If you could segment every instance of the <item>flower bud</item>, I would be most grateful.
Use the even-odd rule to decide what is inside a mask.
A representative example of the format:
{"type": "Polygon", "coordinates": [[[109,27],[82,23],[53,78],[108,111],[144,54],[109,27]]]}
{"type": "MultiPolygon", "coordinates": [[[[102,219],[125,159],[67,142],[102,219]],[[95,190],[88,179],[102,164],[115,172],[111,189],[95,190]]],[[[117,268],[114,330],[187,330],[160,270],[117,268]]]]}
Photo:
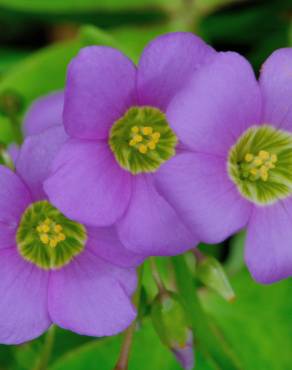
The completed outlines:
{"type": "Polygon", "coordinates": [[[233,301],[235,298],[235,294],[226,274],[222,266],[219,261],[215,257],[208,256],[198,261],[197,272],[197,276],[201,281],[203,283],[208,287],[212,289],[228,301],[233,301]]]}
{"type": "Polygon", "coordinates": [[[8,91],[5,91],[1,92],[0,97],[0,113],[1,113],[7,116],[15,115],[21,111],[23,104],[22,100],[19,94],[15,92],[6,90],[8,91]]]}
{"type": "Polygon", "coordinates": [[[164,292],[158,294],[153,303],[151,313],[152,320],[154,327],[162,342],[170,349],[184,369],[189,370],[193,369],[194,363],[193,340],[192,332],[188,325],[183,307],[177,295],[173,293],[164,291],[164,292]]]}

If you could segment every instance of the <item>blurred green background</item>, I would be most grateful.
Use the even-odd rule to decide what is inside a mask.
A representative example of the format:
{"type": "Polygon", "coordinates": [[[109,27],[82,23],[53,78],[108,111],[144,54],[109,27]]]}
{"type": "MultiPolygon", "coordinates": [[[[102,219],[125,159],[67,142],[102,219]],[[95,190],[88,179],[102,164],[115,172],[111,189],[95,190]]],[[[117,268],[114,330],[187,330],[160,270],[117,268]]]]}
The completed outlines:
{"type": "MultiPolygon", "coordinates": [[[[121,49],[136,62],[146,43],[159,34],[174,31],[189,31],[197,33],[218,50],[234,50],[246,56],[253,65],[257,74],[262,63],[273,50],[292,45],[292,0],[264,1],[200,0],[0,0],[0,142],[8,144],[16,139],[12,128],[15,122],[20,122],[28,106],[36,97],[64,87],[67,64],[82,46],[93,44],[109,45],[121,49]]],[[[261,286],[253,282],[244,266],[243,257],[243,243],[244,235],[240,234],[218,246],[201,246],[202,251],[216,256],[223,263],[236,295],[236,300],[232,304],[201,284],[195,271],[188,271],[180,279],[190,282],[180,291],[184,296],[196,338],[196,354],[197,370],[290,370],[292,366],[292,281],[288,280],[269,286],[261,286]]],[[[122,336],[100,340],[84,337],[56,328],[53,333],[21,346],[0,346],[0,369],[69,370],[112,370],[118,357],[122,336]]],[[[162,345],[151,324],[149,317],[149,306],[155,294],[155,287],[148,264],[146,264],[143,281],[143,317],[135,334],[130,363],[130,370],[181,370],[169,350],[162,345]]],[[[180,272],[180,265],[186,263],[182,256],[171,259],[158,259],[158,265],[167,282],[173,268],[180,272]]]]}

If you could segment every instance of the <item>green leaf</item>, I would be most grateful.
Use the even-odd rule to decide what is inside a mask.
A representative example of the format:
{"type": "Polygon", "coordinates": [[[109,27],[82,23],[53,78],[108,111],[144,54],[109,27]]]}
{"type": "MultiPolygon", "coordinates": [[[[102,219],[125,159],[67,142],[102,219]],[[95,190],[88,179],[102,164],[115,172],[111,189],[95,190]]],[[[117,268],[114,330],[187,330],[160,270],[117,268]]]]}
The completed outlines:
{"type": "Polygon", "coordinates": [[[218,369],[225,370],[243,370],[243,368],[236,353],[230,345],[230,344],[218,329],[212,322],[209,317],[204,311],[197,294],[191,274],[187,267],[184,256],[172,257],[172,261],[173,261],[178,290],[185,307],[186,313],[192,325],[195,340],[200,350],[208,360],[215,364],[218,369]]]}
{"type": "MultiPolygon", "coordinates": [[[[0,81],[0,93],[8,91],[19,95],[22,100],[24,108],[18,118],[21,123],[23,113],[33,100],[40,96],[56,90],[63,89],[65,84],[66,70],[69,62],[78,52],[82,47],[93,44],[98,45],[117,46],[113,38],[104,32],[94,27],[86,27],[81,30],[80,36],[73,41],[54,44],[30,55],[22,61],[13,65],[13,66],[0,81]]],[[[13,140],[13,133],[11,128],[9,119],[4,116],[0,116],[0,137],[2,142],[8,143],[13,140]]],[[[127,51],[122,48],[125,53],[127,51]]]]}
{"type": "MultiPolygon", "coordinates": [[[[93,370],[97,369],[104,370],[112,370],[118,358],[119,353],[122,340],[122,336],[118,336],[96,341],[82,346],[78,349],[70,352],[55,362],[48,370],[66,370],[70,368],[72,370],[93,370]]],[[[177,370],[181,369],[170,352],[161,344],[159,339],[148,321],[134,335],[134,340],[130,359],[129,370],[149,370],[149,366],[154,369],[173,370],[177,370]]]]}
{"type": "Polygon", "coordinates": [[[72,13],[76,13],[82,11],[118,10],[130,9],[149,8],[158,8],[162,6],[169,8],[177,7],[181,2],[178,0],[172,0],[171,2],[168,0],[122,0],[124,1],[116,0],[105,0],[101,1],[91,0],[41,0],[43,1],[35,0],[0,0],[0,6],[10,9],[31,12],[40,12],[57,13],[61,12],[72,13]]]}
{"type": "Polygon", "coordinates": [[[204,300],[204,306],[219,327],[237,355],[243,365],[244,370],[264,369],[267,370],[276,370],[291,369],[292,330],[292,301],[290,298],[292,294],[291,278],[270,286],[262,286],[257,284],[252,280],[247,271],[243,271],[232,279],[232,283],[238,299],[232,304],[228,304],[213,294],[203,296],[204,300]]]}

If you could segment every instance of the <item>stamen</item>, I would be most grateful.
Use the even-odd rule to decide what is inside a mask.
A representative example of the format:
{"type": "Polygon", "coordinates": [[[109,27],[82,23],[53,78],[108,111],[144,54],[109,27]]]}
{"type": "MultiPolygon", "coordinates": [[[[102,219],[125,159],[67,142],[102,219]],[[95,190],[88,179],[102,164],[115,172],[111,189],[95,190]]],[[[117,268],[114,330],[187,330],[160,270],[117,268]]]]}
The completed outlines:
{"type": "Polygon", "coordinates": [[[265,150],[261,150],[259,153],[259,157],[263,160],[265,160],[269,159],[270,154],[266,151],[265,150]]]}
{"type": "Polygon", "coordinates": [[[146,145],[142,144],[140,145],[139,145],[138,149],[140,153],[145,154],[147,153],[148,149],[146,145]]]}
{"type": "Polygon", "coordinates": [[[260,179],[266,182],[269,176],[269,170],[275,168],[275,164],[272,164],[277,162],[277,154],[271,154],[265,150],[260,150],[256,156],[251,153],[247,153],[244,157],[244,162],[239,165],[241,172],[241,176],[244,178],[248,178],[253,181],[260,179]]]}
{"type": "Polygon", "coordinates": [[[278,159],[276,154],[272,154],[271,157],[271,161],[272,163],[276,163],[278,159]]]}
{"type": "Polygon", "coordinates": [[[259,166],[263,164],[263,161],[258,157],[255,158],[253,163],[257,166],[259,166]]]}
{"type": "Polygon", "coordinates": [[[130,139],[129,144],[130,147],[134,147],[138,149],[139,153],[144,154],[148,153],[148,149],[153,150],[155,150],[160,138],[160,133],[158,132],[153,132],[153,128],[149,126],[137,127],[139,126],[135,126],[131,128],[131,133],[135,135],[130,139]]]}
{"type": "Polygon", "coordinates": [[[160,133],[158,132],[154,132],[152,135],[152,139],[157,143],[159,141],[160,137],[160,133]]]}
{"type": "Polygon", "coordinates": [[[139,132],[139,128],[136,126],[135,126],[131,128],[132,133],[136,134],[137,133],[139,132]]]}
{"type": "Polygon", "coordinates": [[[151,142],[147,142],[149,143],[147,144],[149,149],[152,150],[154,150],[156,147],[156,143],[153,141],[149,141],[151,142]]]}
{"type": "Polygon", "coordinates": [[[245,161],[247,162],[251,162],[252,161],[254,157],[251,153],[247,153],[245,156],[245,161]]]}
{"type": "Polygon", "coordinates": [[[144,127],[142,128],[142,132],[144,135],[148,135],[152,134],[153,130],[152,127],[146,126],[148,127],[144,127]]]}
{"type": "Polygon", "coordinates": [[[133,139],[136,143],[142,142],[143,138],[141,135],[135,135],[133,139]]]}
{"type": "Polygon", "coordinates": [[[45,245],[49,245],[52,249],[53,248],[57,247],[58,243],[65,240],[66,238],[65,234],[63,233],[62,232],[63,228],[60,224],[56,224],[53,220],[47,218],[47,219],[38,225],[36,229],[39,234],[39,238],[41,242],[45,245]]]}

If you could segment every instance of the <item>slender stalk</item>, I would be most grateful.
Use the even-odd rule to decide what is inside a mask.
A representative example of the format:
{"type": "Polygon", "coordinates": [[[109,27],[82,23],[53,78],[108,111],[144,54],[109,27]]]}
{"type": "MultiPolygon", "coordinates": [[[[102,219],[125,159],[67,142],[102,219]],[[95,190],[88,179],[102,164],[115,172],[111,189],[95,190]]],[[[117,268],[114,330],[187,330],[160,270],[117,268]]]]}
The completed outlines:
{"type": "Polygon", "coordinates": [[[193,329],[194,335],[197,339],[198,346],[200,346],[202,351],[215,363],[219,369],[242,370],[244,369],[239,360],[218,328],[210,320],[206,314],[202,306],[193,283],[193,279],[188,269],[183,256],[171,257],[175,267],[176,278],[178,291],[181,297],[191,324],[193,329]]]}
{"type": "Polygon", "coordinates": [[[8,117],[10,121],[14,136],[15,141],[17,144],[21,144],[22,142],[22,136],[21,127],[16,115],[11,113],[8,117]]]}
{"type": "Polygon", "coordinates": [[[127,330],[126,330],[119,357],[117,364],[114,369],[115,370],[127,370],[128,368],[129,356],[133,340],[133,337],[136,326],[136,319],[127,330]]]}
{"type": "Polygon", "coordinates": [[[198,262],[202,261],[205,257],[203,253],[197,248],[193,248],[195,249],[192,249],[192,251],[198,262]]]}
{"type": "MultiPolygon", "coordinates": [[[[123,341],[120,352],[119,358],[116,365],[113,370],[128,370],[128,366],[130,353],[132,345],[134,333],[136,328],[137,320],[137,318],[128,328],[125,332],[123,341]]],[[[133,297],[133,303],[136,307],[137,311],[139,311],[139,305],[141,293],[142,283],[143,270],[143,266],[142,265],[139,269],[138,274],[138,286],[136,291],[133,297]]]]}
{"type": "Polygon", "coordinates": [[[150,263],[152,275],[154,279],[160,293],[162,293],[166,292],[166,289],[164,284],[162,280],[154,257],[151,257],[150,259],[150,263]]]}
{"type": "Polygon", "coordinates": [[[50,357],[50,356],[52,352],[55,336],[55,326],[52,326],[48,331],[46,335],[44,346],[40,357],[36,365],[33,370],[47,370],[50,357]]]}

